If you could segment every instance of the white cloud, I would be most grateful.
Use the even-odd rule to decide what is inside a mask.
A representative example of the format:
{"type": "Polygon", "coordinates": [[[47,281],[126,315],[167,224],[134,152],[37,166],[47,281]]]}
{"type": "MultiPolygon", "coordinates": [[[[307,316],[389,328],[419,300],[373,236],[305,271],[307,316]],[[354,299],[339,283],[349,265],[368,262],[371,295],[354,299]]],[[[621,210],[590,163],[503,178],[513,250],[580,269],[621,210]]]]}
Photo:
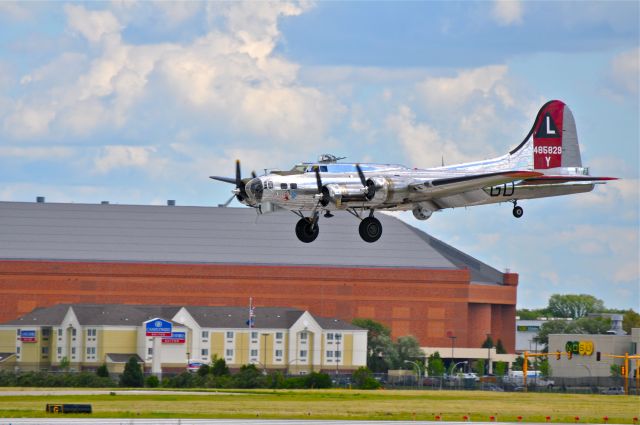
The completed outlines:
{"type": "Polygon", "coordinates": [[[640,48],[636,48],[619,54],[614,57],[611,64],[611,79],[617,91],[624,95],[637,99],[639,91],[640,67],[640,48]]]}
{"type": "Polygon", "coordinates": [[[30,9],[19,2],[13,1],[0,1],[0,15],[9,16],[11,19],[23,21],[32,18],[32,13],[30,9]]]}
{"type": "Polygon", "coordinates": [[[151,157],[156,151],[156,147],[141,147],[113,145],[102,147],[100,154],[94,161],[95,171],[99,173],[106,173],[115,168],[128,167],[138,167],[142,168],[150,166],[151,161],[151,157]]]}
{"type": "Polygon", "coordinates": [[[71,4],[66,4],[64,7],[70,29],[79,33],[92,43],[97,43],[110,36],[114,35],[118,36],[122,27],[117,18],[109,11],[89,11],[84,6],[71,4]]]}
{"type": "Polygon", "coordinates": [[[524,11],[522,2],[519,0],[494,0],[493,4],[492,15],[495,21],[502,26],[508,26],[521,24],[523,21],[523,17],[524,11]]]}
{"type": "Polygon", "coordinates": [[[410,160],[412,166],[423,167],[436,166],[440,164],[442,157],[446,158],[447,163],[462,162],[471,159],[458,150],[457,146],[441,137],[435,129],[424,123],[417,123],[415,113],[407,106],[401,106],[398,110],[396,114],[389,116],[386,121],[386,126],[394,135],[401,144],[404,149],[406,158],[410,160]]]}
{"type": "Polygon", "coordinates": [[[48,105],[44,104],[40,105],[36,104],[26,104],[22,102],[17,102],[13,109],[4,120],[4,130],[8,132],[11,136],[18,138],[27,138],[44,135],[47,133],[50,123],[54,120],[56,113],[54,109],[48,105]]]}
{"type": "Polygon", "coordinates": [[[55,160],[72,156],[74,152],[74,150],[70,148],[57,146],[43,147],[4,147],[0,146],[0,156],[32,160],[42,160],[51,159],[55,160]]]}

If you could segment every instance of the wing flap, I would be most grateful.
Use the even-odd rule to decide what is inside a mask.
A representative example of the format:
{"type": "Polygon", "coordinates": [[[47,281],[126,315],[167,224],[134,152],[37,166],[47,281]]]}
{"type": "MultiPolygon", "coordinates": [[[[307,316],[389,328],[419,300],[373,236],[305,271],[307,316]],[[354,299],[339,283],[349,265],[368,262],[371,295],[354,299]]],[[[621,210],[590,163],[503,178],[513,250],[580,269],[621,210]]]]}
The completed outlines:
{"type": "Polygon", "coordinates": [[[476,189],[481,189],[488,186],[493,186],[520,180],[539,177],[543,175],[542,173],[529,171],[505,171],[503,172],[498,172],[469,175],[431,180],[429,181],[411,184],[408,186],[411,190],[431,195],[431,197],[444,196],[465,192],[476,189]]]}

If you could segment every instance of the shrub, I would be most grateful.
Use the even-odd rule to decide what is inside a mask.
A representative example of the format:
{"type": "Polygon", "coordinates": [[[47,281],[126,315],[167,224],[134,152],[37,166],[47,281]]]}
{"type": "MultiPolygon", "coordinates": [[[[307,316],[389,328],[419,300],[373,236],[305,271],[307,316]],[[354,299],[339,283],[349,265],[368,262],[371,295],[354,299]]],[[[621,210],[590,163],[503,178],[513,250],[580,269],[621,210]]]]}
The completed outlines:
{"type": "Polygon", "coordinates": [[[378,381],[373,378],[372,373],[367,367],[361,367],[355,371],[352,376],[353,384],[355,388],[364,389],[378,389],[381,385],[378,381]]]}
{"type": "Polygon", "coordinates": [[[262,387],[265,381],[260,371],[252,364],[247,365],[243,365],[238,372],[234,377],[235,386],[238,388],[255,388],[262,387]]]}
{"type": "Polygon", "coordinates": [[[211,368],[211,373],[215,376],[221,376],[230,375],[230,373],[229,369],[226,364],[226,362],[224,359],[220,358],[220,359],[215,360],[211,368]]]}
{"type": "Polygon", "coordinates": [[[202,377],[203,377],[210,373],[210,369],[209,365],[205,364],[202,364],[197,371],[197,374],[202,377]]]}
{"type": "Polygon", "coordinates": [[[160,382],[157,376],[153,375],[151,375],[146,378],[146,383],[145,381],[146,387],[152,388],[156,388],[159,386],[160,382]]]}
{"type": "Polygon", "coordinates": [[[144,378],[141,367],[137,362],[136,358],[132,356],[129,360],[125,366],[124,370],[120,377],[120,386],[125,387],[143,387],[144,383],[144,378]]]}
{"type": "Polygon", "coordinates": [[[102,364],[96,371],[96,375],[100,377],[103,377],[108,378],[109,376],[109,372],[106,364],[102,364]]]}
{"type": "Polygon", "coordinates": [[[331,379],[329,375],[325,373],[320,373],[312,372],[312,373],[304,377],[304,388],[331,388],[332,384],[331,379]]]}

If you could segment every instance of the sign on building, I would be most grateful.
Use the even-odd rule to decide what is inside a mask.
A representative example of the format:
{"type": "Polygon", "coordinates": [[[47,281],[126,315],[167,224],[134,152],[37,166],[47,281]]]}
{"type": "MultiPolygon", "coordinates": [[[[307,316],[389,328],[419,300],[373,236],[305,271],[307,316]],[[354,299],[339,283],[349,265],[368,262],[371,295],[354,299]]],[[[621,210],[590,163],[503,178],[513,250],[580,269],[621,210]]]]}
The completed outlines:
{"type": "Polygon", "coordinates": [[[171,336],[169,337],[162,338],[162,343],[171,344],[180,344],[185,343],[186,337],[186,333],[184,332],[172,332],[171,336]]]}
{"type": "Polygon", "coordinates": [[[20,333],[20,340],[23,342],[37,342],[36,334],[36,330],[21,330],[20,333]]]}
{"type": "Polygon", "coordinates": [[[147,337],[172,337],[172,325],[170,322],[163,319],[156,318],[147,322],[145,328],[147,337]]]}

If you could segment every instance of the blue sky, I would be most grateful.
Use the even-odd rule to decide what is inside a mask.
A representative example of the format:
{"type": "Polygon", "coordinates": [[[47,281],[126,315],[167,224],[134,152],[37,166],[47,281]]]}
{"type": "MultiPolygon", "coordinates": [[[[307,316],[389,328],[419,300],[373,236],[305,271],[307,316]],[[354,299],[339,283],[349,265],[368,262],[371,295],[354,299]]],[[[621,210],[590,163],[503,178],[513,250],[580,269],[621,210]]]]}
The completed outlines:
{"type": "Polygon", "coordinates": [[[173,198],[181,205],[215,205],[228,199],[230,187],[210,181],[206,176],[233,174],[233,160],[241,158],[246,175],[252,169],[285,168],[328,151],[355,161],[394,162],[423,167],[483,158],[503,153],[521,141],[540,106],[548,99],[561,99],[570,106],[576,119],[583,159],[595,175],[612,175],[623,179],[584,195],[524,202],[525,216],[515,221],[508,205],[442,211],[425,222],[416,222],[409,213],[400,215],[404,220],[502,270],[508,268],[520,274],[519,307],[543,307],[552,293],[590,293],[604,300],[608,307],[639,309],[639,291],[639,31],[639,2],[530,2],[508,1],[454,2],[373,2],[213,3],[207,2],[69,2],[0,2],[0,200],[31,201],[43,194],[49,202],[97,202],[159,204],[173,198]]]}

